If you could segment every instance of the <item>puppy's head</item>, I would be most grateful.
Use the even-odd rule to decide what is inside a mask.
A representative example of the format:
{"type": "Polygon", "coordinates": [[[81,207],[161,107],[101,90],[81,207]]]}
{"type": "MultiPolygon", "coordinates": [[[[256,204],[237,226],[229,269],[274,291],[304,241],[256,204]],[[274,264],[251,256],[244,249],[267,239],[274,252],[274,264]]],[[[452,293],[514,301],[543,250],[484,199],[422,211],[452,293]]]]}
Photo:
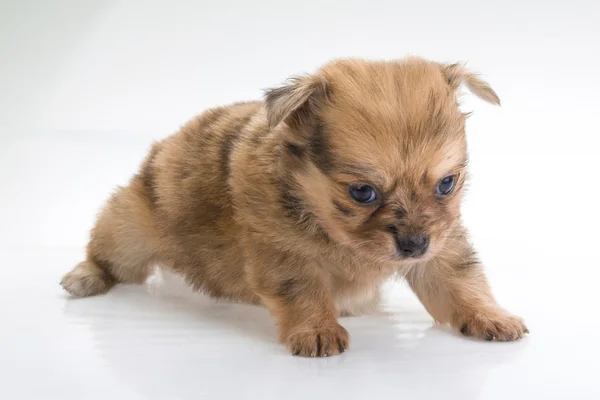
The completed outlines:
{"type": "Polygon", "coordinates": [[[298,215],[310,215],[332,239],[377,259],[391,261],[411,261],[427,259],[441,249],[459,215],[459,205],[466,177],[467,150],[464,129],[466,116],[458,110],[457,91],[463,83],[477,96],[491,103],[499,104],[499,98],[488,85],[458,64],[444,65],[416,58],[401,61],[389,62],[371,62],[355,60],[337,61],[324,66],[316,74],[293,79],[288,85],[267,91],[265,103],[270,126],[279,132],[281,140],[281,157],[286,189],[282,201],[289,209],[291,205],[298,215]],[[296,204],[286,204],[291,198],[296,204]]]}

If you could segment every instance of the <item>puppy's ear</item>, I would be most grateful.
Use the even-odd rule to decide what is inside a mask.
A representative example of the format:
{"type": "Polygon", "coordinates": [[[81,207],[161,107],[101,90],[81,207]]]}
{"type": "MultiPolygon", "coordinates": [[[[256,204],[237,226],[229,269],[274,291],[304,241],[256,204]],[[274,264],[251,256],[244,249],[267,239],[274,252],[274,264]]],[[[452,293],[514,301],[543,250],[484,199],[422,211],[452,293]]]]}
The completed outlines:
{"type": "Polygon", "coordinates": [[[296,128],[318,108],[319,103],[323,100],[326,95],[327,89],[327,83],[325,79],[316,75],[291,77],[288,82],[283,86],[266,90],[265,93],[265,102],[269,127],[273,128],[284,120],[291,128],[296,128]]]}
{"type": "Polygon", "coordinates": [[[490,87],[488,83],[479,78],[478,75],[468,70],[462,65],[457,63],[449,65],[445,64],[441,65],[442,72],[446,80],[452,89],[456,90],[463,84],[474,94],[478,97],[492,104],[500,105],[500,99],[494,90],[490,87]]]}

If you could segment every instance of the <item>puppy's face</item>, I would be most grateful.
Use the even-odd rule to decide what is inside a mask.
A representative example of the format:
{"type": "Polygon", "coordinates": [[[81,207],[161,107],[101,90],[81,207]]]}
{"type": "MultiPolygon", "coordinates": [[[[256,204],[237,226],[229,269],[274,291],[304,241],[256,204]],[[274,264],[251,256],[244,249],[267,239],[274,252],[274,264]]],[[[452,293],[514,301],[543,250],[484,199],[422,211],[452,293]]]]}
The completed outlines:
{"type": "MultiPolygon", "coordinates": [[[[455,91],[463,81],[479,96],[496,103],[495,93],[482,81],[468,81],[476,78],[456,65],[446,66],[418,59],[410,59],[402,62],[339,61],[323,67],[316,76],[305,78],[304,84],[311,88],[309,97],[284,118],[295,134],[283,138],[286,164],[292,175],[298,196],[331,238],[368,256],[383,261],[408,262],[430,258],[441,249],[459,215],[459,206],[465,184],[467,155],[464,128],[465,116],[459,111],[455,91]]],[[[292,92],[297,96],[306,86],[298,86],[292,92]]]]}

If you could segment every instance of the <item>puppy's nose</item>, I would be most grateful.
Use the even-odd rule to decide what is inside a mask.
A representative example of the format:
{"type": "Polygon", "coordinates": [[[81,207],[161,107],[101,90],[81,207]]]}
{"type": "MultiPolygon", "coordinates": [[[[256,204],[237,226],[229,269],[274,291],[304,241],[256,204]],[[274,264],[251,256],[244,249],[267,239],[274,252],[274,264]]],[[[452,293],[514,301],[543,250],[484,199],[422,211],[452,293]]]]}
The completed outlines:
{"type": "Polygon", "coordinates": [[[414,236],[407,236],[409,237],[400,236],[396,237],[396,246],[400,255],[406,258],[416,258],[422,255],[427,251],[429,244],[429,237],[425,235],[418,235],[414,236]]]}

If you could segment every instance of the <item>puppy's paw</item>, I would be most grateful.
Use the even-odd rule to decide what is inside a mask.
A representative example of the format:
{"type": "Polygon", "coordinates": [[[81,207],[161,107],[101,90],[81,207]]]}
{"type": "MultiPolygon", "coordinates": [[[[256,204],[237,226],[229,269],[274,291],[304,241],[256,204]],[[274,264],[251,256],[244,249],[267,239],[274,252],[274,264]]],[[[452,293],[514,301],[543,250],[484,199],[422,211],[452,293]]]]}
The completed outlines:
{"type": "Polygon", "coordinates": [[[458,318],[453,325],[465,336],[470,336],[489,341],[495,340],[498,341],[515,341],[523,338],[529,331],[521,318],[512,315],[502,310],[490,309],[492,310],[481,310],[476,313],[458,318]]]}
{"type": "Polygon", "coordinates": [[[110,275],[102,269],[93,263],[88,261],[84,261],[78,265],[70,272],[64,276],[60,283],[66,291],[75,297],[83,297],[106,293],[114,284],[114,281],[110,275]]]}
{"type": "Polygon", "coordinates": [[[348,348],[349,342],[349,335],[345,328],[335,322],[334,324],[318,327],[306,328],[293,332],[287,339],[287,345],[294,355],[306,357],[326,357],[339,354],[343,352],[348,348]]]}

